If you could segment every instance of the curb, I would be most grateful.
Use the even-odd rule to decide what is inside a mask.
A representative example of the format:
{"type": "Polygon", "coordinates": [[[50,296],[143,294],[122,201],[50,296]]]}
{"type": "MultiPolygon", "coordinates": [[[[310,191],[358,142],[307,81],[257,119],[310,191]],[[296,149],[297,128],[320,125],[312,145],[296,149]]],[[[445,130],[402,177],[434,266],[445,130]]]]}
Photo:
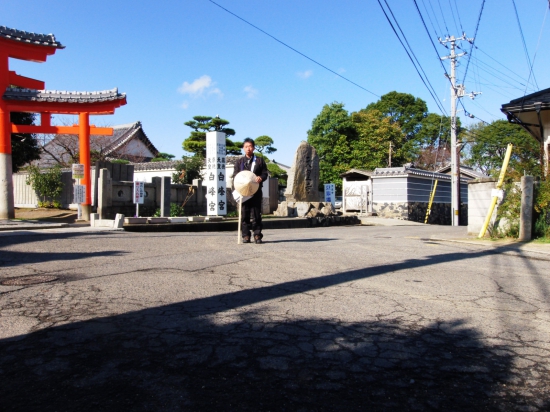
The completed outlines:
{"type": "MultiPolygon", "coordinates": [[[[236,231],[238,228],[238,221],[234,220],[233,221],[211,222],[195,222],[177,223],[124,225],[124,230],[131,232],[203,232],[226,231],[236,231]]],[[[336,216],[332,217],[304,218],[280,218],[266,219],[262,220],[263,229],[293,229],[318,227],[341,226],[359,225],[360,223],[356,216],[336,216]]]]}

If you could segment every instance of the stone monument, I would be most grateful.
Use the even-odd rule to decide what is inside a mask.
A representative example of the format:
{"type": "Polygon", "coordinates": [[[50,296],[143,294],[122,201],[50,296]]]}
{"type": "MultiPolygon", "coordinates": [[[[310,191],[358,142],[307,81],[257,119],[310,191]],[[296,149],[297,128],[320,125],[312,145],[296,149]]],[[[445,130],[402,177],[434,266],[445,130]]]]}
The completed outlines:
{"type": "Polygon", "coordinates": [[[303,141],[296,150],[295,159],[292,167],[289,173],[287,183],[287,189],[285,193],[286,201],[280,203],[275,215],[285,217],[307,217],[330,216],[336,213],[331,203],[321,203],[318,189],[319,185],[319,159],[315,149],[308,142],[303,141]]]}
{"type": "Polygon", "coordinates": [[[303,140],[296,151],[294,162],[289,173],[287,183],[287,188],[285,194],[287,201],[302,202],[319,202],[319,159],[317,154],[315,148],[303,140]]]}

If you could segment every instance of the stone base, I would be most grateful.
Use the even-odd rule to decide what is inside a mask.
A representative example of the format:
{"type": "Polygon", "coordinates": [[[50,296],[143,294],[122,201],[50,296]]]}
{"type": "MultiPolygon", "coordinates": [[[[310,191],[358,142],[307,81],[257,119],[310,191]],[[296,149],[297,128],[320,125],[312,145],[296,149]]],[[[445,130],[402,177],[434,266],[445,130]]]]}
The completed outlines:
{"type": "Polygon", "coordinates": [[[335,209],[331,203],[315,202],[302,202],[284,201],[279,204],[278,208],[274,213],[275,216],[286,217],[319,217],[332,216],[336,215],[335,209]]]}

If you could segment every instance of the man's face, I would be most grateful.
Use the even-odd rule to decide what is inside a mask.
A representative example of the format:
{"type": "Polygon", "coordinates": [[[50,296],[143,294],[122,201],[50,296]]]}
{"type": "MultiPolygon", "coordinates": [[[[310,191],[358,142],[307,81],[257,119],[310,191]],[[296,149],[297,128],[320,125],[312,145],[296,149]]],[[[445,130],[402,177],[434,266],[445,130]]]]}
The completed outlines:
{"type": "Polygon", "coordinates": [[[246,156],[250,158],[253,154],[254,150],[254,146],[253,144],[249,142],[245,142],[243,146],[243,150],[244,150],[246,156]]]}

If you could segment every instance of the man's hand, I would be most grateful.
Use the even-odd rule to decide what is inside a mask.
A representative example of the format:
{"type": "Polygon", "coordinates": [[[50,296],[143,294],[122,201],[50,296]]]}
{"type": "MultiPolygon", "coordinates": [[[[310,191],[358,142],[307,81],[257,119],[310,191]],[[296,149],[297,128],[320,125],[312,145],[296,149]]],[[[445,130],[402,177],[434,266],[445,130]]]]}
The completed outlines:
{"type": "Polygon", "coordinates": [[[262,181],[262,178],[259,176],[256,177],[256,182],[259,183],[263,182],[262,181]]]}

